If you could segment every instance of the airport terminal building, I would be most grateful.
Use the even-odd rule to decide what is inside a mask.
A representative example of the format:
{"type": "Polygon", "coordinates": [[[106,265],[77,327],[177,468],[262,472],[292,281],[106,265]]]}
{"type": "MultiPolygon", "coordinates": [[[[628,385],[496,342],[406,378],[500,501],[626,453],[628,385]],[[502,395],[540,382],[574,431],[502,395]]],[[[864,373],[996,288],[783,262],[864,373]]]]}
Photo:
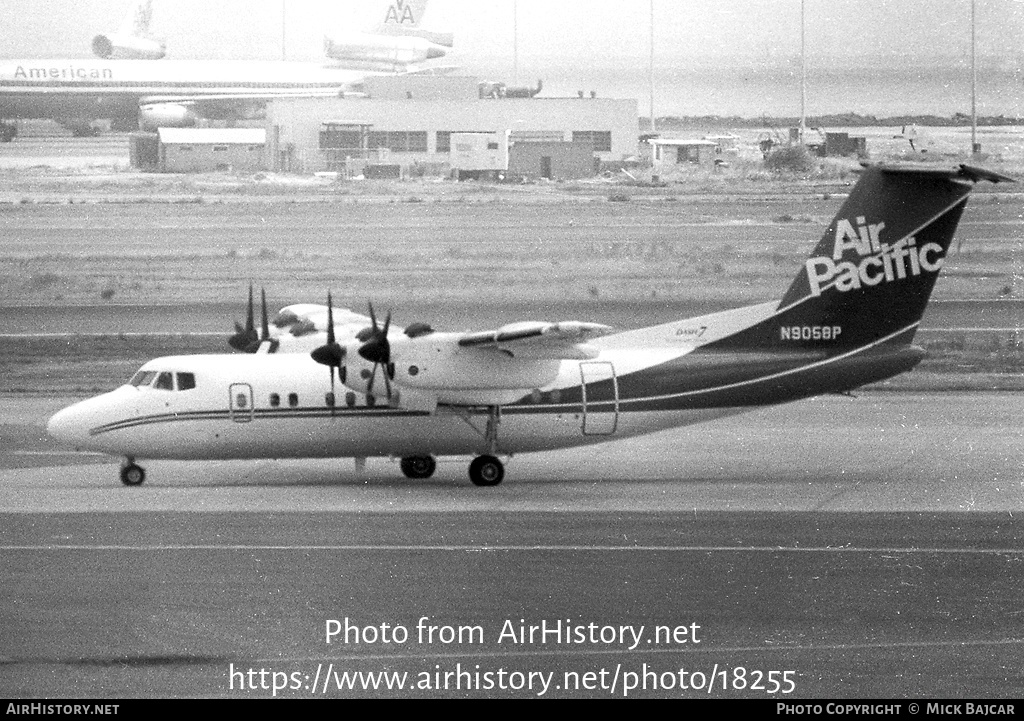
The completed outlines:
{"type": "MultiPolygon", "coordinates": [[[[525,175],[556,177],[560,159],[589,151],[596,161],[619,161],[636,156],[638,139],[638,107],[635,99],[608,99],[591,96],[548,98],[489,93],[476,77],[410,75],[367,78],[365,97],[276,99],[268,104],[266,119],[267,138],[266,163],[268,170],[305,173],[332,171],[358,176],[370,168],[399,168],[402,174],[418,173],[447,174],[452,168],[452,135],[459,133],[507,134],[513,165],[520,145],[518,168],[529,162],[525,175]],[[562,144],[566,152],[543,155],[523,152],[526,143],[562,144]]],[[[578,162],[572,171],[579,175],[578,162]]]]}

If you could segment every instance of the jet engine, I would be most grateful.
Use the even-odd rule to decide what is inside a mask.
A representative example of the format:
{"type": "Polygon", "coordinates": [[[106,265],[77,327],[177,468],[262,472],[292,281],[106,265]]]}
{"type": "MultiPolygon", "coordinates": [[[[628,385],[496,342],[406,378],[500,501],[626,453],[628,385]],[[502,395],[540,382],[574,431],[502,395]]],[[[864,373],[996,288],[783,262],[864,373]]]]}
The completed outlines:
{"type": "Polygon", "coordinates": [[[388,37],[358,33],[334,37],[325,37],[324,46],[325,54],[331,59],[348,63],[385,65],[390,66],[405,66],[446,56],[446,50],[423,38],[402,36],[388,37]]]}
{"type": "Polygon", "coordinates": [[[160,127],[194,127],[200,118],[189,105],[178,103],[154,103],[141,106],[139,110],[139,127],[145,131],[153,131],[160,127]]]}
{"type": "Polygon", "coordinates": [[[94,55],[104,59],[122,59],[157,60],[166,56],[166,46],[164,42],[151,39],[121,34],[101,35],[94,36],[92,43],[94,55]]]}

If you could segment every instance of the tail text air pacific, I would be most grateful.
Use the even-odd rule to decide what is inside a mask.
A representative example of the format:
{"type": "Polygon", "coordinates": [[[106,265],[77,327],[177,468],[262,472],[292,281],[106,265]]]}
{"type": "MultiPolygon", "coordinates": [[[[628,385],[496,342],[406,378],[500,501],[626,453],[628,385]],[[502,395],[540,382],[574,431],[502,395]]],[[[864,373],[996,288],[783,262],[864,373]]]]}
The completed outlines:
{"type": "Polygon", "coordinates": [[[884,243],[881,235],[887,225],[883,222],[868,224],[864,216],[856,218],[856,227],[846,218],[837,223],[832,257],[815,257],[807,259],[806,266],[812,295],[819,296],[823,290],[833,287],[841,293],[920,275],[922,271],[937,272],[943,267],[944,251],[939,244],[932,242],[919,247],[914,236],[902,238],[891,245],[884,243]],[[856,260],[841,260],[845,255],[856,260]]]}

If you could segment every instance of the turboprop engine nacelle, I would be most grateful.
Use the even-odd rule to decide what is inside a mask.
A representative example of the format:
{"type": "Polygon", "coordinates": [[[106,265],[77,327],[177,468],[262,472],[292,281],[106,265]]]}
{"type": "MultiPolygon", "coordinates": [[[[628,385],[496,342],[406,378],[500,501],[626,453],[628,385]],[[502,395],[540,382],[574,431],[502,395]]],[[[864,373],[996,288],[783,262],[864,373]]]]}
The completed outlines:
{"type": "Polygon", "coordinates": [[[96,35],[92,42],[93,53],[97,56],[104,59],[124,59],[157,60],[166,56],[166,46],[163,42],[151,39],[120,34],[104,35],[96,35]]]}
{"type": "MultiPolygon", "coordinates": [[[[560,360],[518,358],[496,348],[482,349],[458,347],[459,334],[434,333],[420,338],[391,337],[390,342],[390,364],[395,368],[391,382],[400,387],[441,393],[445,391],[530,389],[542,387],[557,378],[560,367],[560,360]]],[[[358,352],[361,343],[356,341],[346,351],[347,385],[360,392],[365,392],[374,364],[361,357],[358,352]]],[[[383,363],[380,365],[374,384],[374,391],[379,393],[382,386],[383,363]]]]}
{"type": "Polygon", "coordinates": [[[383,64],[398,66],[405,66],[446,56],[446,50],[423,38],[404,36],[378,36],[366,34],[351,34],[324,38],[324,50],[327,57],[337,61],[383,64]]]}
{"type": "Polygon", "coordinates": [[[146,131],[153,131],[161,127],[170,127],[175,128],[194,127],[200,118],[190,106],[177,103],[156,103],[141,106],[139,112],[139,128],[146,131]]]}

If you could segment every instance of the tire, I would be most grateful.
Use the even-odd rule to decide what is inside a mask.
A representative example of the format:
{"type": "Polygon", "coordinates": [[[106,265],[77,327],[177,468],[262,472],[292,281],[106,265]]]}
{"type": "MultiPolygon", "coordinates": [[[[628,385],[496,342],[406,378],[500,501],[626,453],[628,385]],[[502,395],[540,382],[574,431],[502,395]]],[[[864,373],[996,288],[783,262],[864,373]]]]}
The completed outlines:
{"type": "Polygon", "coordinates": [[[428,479],[432,477],[436,469],[436,460],[431,456],[413,456],[402,458],[400,464],[401,469],[404,475],[410,479],[428,479]]]}
{"type": "Polygon", "coordinates": [[[479,487],[491,487],[499,485],[502,481],[504,477],[504,467],[500,460],[492,456],[480,456],[471,463],[469,469],[469,475],[473,484],[479,487]]]}
{"type": "Polygon", "coordinates": [[[141,467],[135,464],[130,464],[121,468],[120,473],[120,478],[123,484],[127,486],[140,486],[145,480],[145,470],[141,467]]]}

